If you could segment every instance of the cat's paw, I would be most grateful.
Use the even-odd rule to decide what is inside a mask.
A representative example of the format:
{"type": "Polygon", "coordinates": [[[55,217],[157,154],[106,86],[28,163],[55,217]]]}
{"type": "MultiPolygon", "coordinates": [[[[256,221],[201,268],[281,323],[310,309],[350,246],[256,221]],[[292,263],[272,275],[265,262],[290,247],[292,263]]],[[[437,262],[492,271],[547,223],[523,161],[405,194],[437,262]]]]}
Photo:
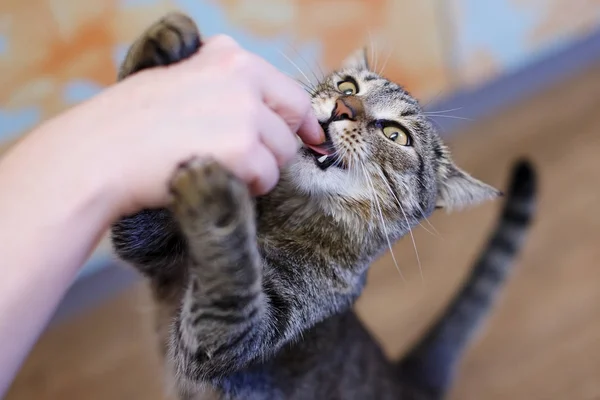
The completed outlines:
{"type": "Polygon", "coordinates": [[[192,19],[184,14],[174,12],[165,16],[150,26],[131,46],[119,72],[119,80],[140,70],[157,66],[162,66],[176,63],[193,55],[201,46],[200,34],[196,25],[192,19]]]}
{"type": "Polygon", "coordinates": [[[190,231],[225,230],[238,226],[251,218],[253,214],[250,192],[245,184],[214,160],[209,158],[194,158],[179,165],[170,182],[170,191],[173,197],[171,208],[176,218],[184,230],[190,231]]]}

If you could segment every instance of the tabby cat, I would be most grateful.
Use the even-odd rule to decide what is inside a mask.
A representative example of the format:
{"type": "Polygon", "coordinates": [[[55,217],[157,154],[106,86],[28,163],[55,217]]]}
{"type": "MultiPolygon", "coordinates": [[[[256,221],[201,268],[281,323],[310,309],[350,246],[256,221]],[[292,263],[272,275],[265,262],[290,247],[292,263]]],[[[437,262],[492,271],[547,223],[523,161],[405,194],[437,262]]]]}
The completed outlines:
{"type": "MultiPolygon", "coordinates": [[[[358,399],[441,399],[449,388],[456,365],[471,336],[489,310],[521,243],[532,215],[535,190],[535,172],[526,160],[516,165],[504,210],[491,240],[461,292],[421,342],[400,362],[389,362],[351,309],[365,284],[368,267],[386,249],[437,208],[456,209],[498,197],[499,192],[459,169],[417,102],[405,89],[370,70],[362,51],[345,61],[342,68],[323,79],[311,95],[314,110],[328,138],[322,146],[302,147],[294,161],[282,170],[279,186],[265,196],[252,199],[245,185],[212,159],[194,158],[181,164],[169,184],[175,200],[168,209],[145,210],[117,221],[111,232],[117,255],[135,266],[149,280],[157,307],[157,328],[164,358],[180,399],[218,398],[223,399],[358,399]]],[[[178,62],[199,50],[202,44],[195,23],[186,16],[175,12],[155,23],[133,44],[120,71],[119,80],[145,68],[178,62]]]]}

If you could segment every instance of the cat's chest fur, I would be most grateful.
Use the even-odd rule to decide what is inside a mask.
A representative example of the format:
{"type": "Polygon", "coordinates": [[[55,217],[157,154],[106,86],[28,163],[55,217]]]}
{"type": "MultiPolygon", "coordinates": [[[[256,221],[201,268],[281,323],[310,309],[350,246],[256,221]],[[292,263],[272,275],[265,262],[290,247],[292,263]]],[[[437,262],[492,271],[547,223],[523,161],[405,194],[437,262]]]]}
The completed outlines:
{"type": "Polygon", "coordinates": [[[396,399],[400,388],[396,378],[395,366],[390,364],[352,310],[326,320],[309,329],[296,341],[283,347],[275,357],[264,363],[259,362],[220,381],[208,392],[198,394],[194,400],[222,399],[239,400],[296,400],[329,399],[333,400],[396,399]]]}

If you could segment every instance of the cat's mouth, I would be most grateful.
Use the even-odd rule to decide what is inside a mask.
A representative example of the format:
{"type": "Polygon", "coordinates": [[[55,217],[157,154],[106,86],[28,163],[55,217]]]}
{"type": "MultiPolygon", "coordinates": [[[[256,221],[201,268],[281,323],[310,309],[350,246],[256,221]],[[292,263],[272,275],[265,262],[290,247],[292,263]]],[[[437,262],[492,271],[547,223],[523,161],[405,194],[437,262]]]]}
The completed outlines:
{"type": "Polygon", "coordinates": [[[321,170],[326,170],[332,166],[344,169],[346,168],[344,163],[336,153],[336,149],[332,141],[327,128],[327,123],[325,124],[321,124],[325,133],[326,141],[319,145],[311,145],[305,144],[305,153],[310,156],[313,157],[316,164],[321,170]]]}
{"type": "Polygon", "coordinates": [[[317,146],[312,145],[308,145],[305,149],[306,153],[314,158],[316,164],[320,169],[325,170],[332,166],[340,166],[340,161],[337,156],[333,154],[335,151],[331,142],[326,142],[322,144],[317,146]]]}

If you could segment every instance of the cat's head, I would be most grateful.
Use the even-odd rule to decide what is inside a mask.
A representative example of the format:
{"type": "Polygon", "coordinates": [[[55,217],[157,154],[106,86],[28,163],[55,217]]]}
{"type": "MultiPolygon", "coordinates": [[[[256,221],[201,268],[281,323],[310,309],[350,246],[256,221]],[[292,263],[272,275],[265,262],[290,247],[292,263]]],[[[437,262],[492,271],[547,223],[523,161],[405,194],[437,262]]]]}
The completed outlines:
{"type": "Polygon", "coordinates": [[[411,220],[410,226],[437,207],[450,210],[476,204],[498,196],[498,191],[472,177],[455,165],[448,150],[418,103],[406,90],[369,69],[365,52],[361,49],[347,59],[341,68],[325,78],[312,93],[313,109],[326,134],[327,142],[321,146],[304,146],[284,175],[298,190],[310,196],[332,202],[338,201],[364,207],[392,219],[411,220]]]}

